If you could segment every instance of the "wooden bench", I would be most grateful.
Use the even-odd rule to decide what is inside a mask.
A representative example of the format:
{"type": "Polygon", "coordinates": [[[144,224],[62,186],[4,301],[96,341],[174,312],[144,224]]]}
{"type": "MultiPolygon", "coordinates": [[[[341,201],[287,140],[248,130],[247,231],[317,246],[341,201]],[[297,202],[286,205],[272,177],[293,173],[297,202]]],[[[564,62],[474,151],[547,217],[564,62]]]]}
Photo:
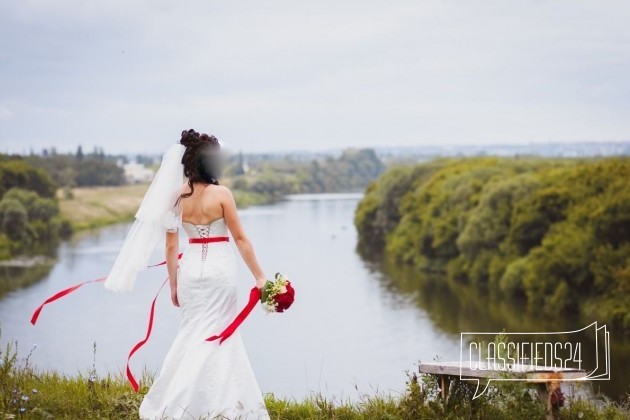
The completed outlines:
{"type": "Polygon", "coordinates": [[[555,401],[554,394],[558,397],[561,383],[567,381],[585,381],[586,371],[581,369],[548,367],[529,365],[515,365],[512,370],[489,370],[483,363],[479,363],[478,369],[472,369],[467,362],[463,362],[460,369],[460,361],[451,361],[447,362],[441,362],[419,363],[419,370],[420,374],[432,374],[437,375],[440,382],[440,390],[441,396],[445,401],[448,397],[451,381],[465,379],[478,379],[481,387],[486,385],[489,379],[499,383],[501,379],[518,379],[529,384],[535,384],[539,398],[545,404],[547,411],[547,419],[554,419],[559,418],[559,411],[560,405],[555,401]]]}

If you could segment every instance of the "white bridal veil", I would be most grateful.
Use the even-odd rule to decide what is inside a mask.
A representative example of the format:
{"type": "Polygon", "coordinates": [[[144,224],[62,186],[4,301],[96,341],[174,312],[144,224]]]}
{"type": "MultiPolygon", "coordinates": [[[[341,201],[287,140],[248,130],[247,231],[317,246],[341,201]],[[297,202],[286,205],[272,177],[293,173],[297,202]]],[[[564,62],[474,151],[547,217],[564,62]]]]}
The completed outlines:
{"type": "Polygon", "coordinates": [[[165,238],[166,231],[175,229],[181,225],[181,206],[173,207],[181,192],[185,180],[184,173],[184,167],[181,161],[186,147],[179,143],[171,145],[163,156],[161,165],[149,187],[138,210],[135,215],[135,220],[127,235],[113,266],[104,283],[104,287],[115,292],[132,290],[138,273],[146,267],[158,241],[165,238]]]}

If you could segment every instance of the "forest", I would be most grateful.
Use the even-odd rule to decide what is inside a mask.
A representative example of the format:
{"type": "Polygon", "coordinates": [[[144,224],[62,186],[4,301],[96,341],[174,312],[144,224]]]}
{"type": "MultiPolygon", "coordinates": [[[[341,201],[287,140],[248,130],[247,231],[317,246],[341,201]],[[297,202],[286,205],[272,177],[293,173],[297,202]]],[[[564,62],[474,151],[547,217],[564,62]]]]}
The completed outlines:
{"type": "Polygon", "coordinates": [[[618,330],[630,333],[630,188],[630,159],[622,157],[578,159],[543,158],[518,156],[513,158],[487,157],[437,159],[426,163],[393,167],[369,185],[356,211],[354,220],[359,236],[359,251],[368,255],[378,255],[420,271],[444,273],[443,279],[453,285],[468,285],[495,297],[524,301],[530,309],[551,316],[562,316],[572,313],[605,323],[618,330]]]}
{"type": "Polygon", "coordinates": [[[229,179],[230,186],[238,191],[246,191],[266,198],[265,202],[273,202],[288,194],[312,193],[355,192],[362,191],[385,170],[385,166],[372,149],[346,149],[338,156],[327,156],[317,159],[300,160],[289,157],[278,157],[265,159],[265,156],[252,156],[247,173],[241,169],[243,165],[236,158],[225,174],[229,179]]]}
{"type": "Polygon", "coordinates": [[[45,169],[30,164],[20,157],[0,155],[0,260],[8,259],[16,255],[43,252],[58,243],[59,239],[70,235],[71,229],[68,221],[61,217],[56,196],[57,185],[45,169]]]}
{"type": "Polygon", "coordinates": [[[45,169],[58,186],[67,188],[91,186],[115,186],[125,184],[124,169],[116,163],[120,159],[127,161],[123,156],[106,155],[102,148],[96,147],[89,153],[85,153],[80,145],[75,153],[57,153],[55,149],[43,149],[40,155],[32,153],[22,158],[36,167],[45,169]]]}

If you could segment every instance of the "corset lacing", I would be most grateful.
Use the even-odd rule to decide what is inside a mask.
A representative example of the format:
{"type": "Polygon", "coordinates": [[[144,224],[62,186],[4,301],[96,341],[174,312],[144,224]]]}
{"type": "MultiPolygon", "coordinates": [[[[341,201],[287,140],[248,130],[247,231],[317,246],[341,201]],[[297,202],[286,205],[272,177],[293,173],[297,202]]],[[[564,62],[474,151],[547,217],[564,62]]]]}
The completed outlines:
{"type": "MultiPolygon", "coordinates": [[[[206,238],[210,236],[210,226],[212,225],[193,225],[196,229],[199,235],[199,237],[206,238]]],[[[202,261],[205,261],[207,254],[208,247],[208,243],[202,243],[202,261]]]]}

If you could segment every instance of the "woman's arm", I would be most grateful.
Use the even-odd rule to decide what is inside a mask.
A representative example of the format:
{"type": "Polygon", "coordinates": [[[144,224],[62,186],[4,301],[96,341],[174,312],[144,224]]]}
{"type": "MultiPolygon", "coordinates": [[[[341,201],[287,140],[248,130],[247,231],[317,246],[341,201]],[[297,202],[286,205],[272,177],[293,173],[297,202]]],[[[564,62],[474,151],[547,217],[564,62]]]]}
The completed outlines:
{"type": "Polygon", "coordinates": [[[222,198],[221,203],[223,208],[225,221],[234,239],[236,245],[244,261],[252,273],[255,279],[256,287],[262,288],[267,280],[256,258],[254,250],[250,240],[247,236],[241,223],[238,215],[235,201],[231,191],[226,187],[222,186],[222,198]]]}
{"type": "Polygon", "coordinates": [[[166,262],[171,290],[171,295],[172,301],[175,306],[179,306],[177,295],[177,274],[179,245],[179,236],[177,232],[171,232],[167,231],[166,236],[166,262]]]}

